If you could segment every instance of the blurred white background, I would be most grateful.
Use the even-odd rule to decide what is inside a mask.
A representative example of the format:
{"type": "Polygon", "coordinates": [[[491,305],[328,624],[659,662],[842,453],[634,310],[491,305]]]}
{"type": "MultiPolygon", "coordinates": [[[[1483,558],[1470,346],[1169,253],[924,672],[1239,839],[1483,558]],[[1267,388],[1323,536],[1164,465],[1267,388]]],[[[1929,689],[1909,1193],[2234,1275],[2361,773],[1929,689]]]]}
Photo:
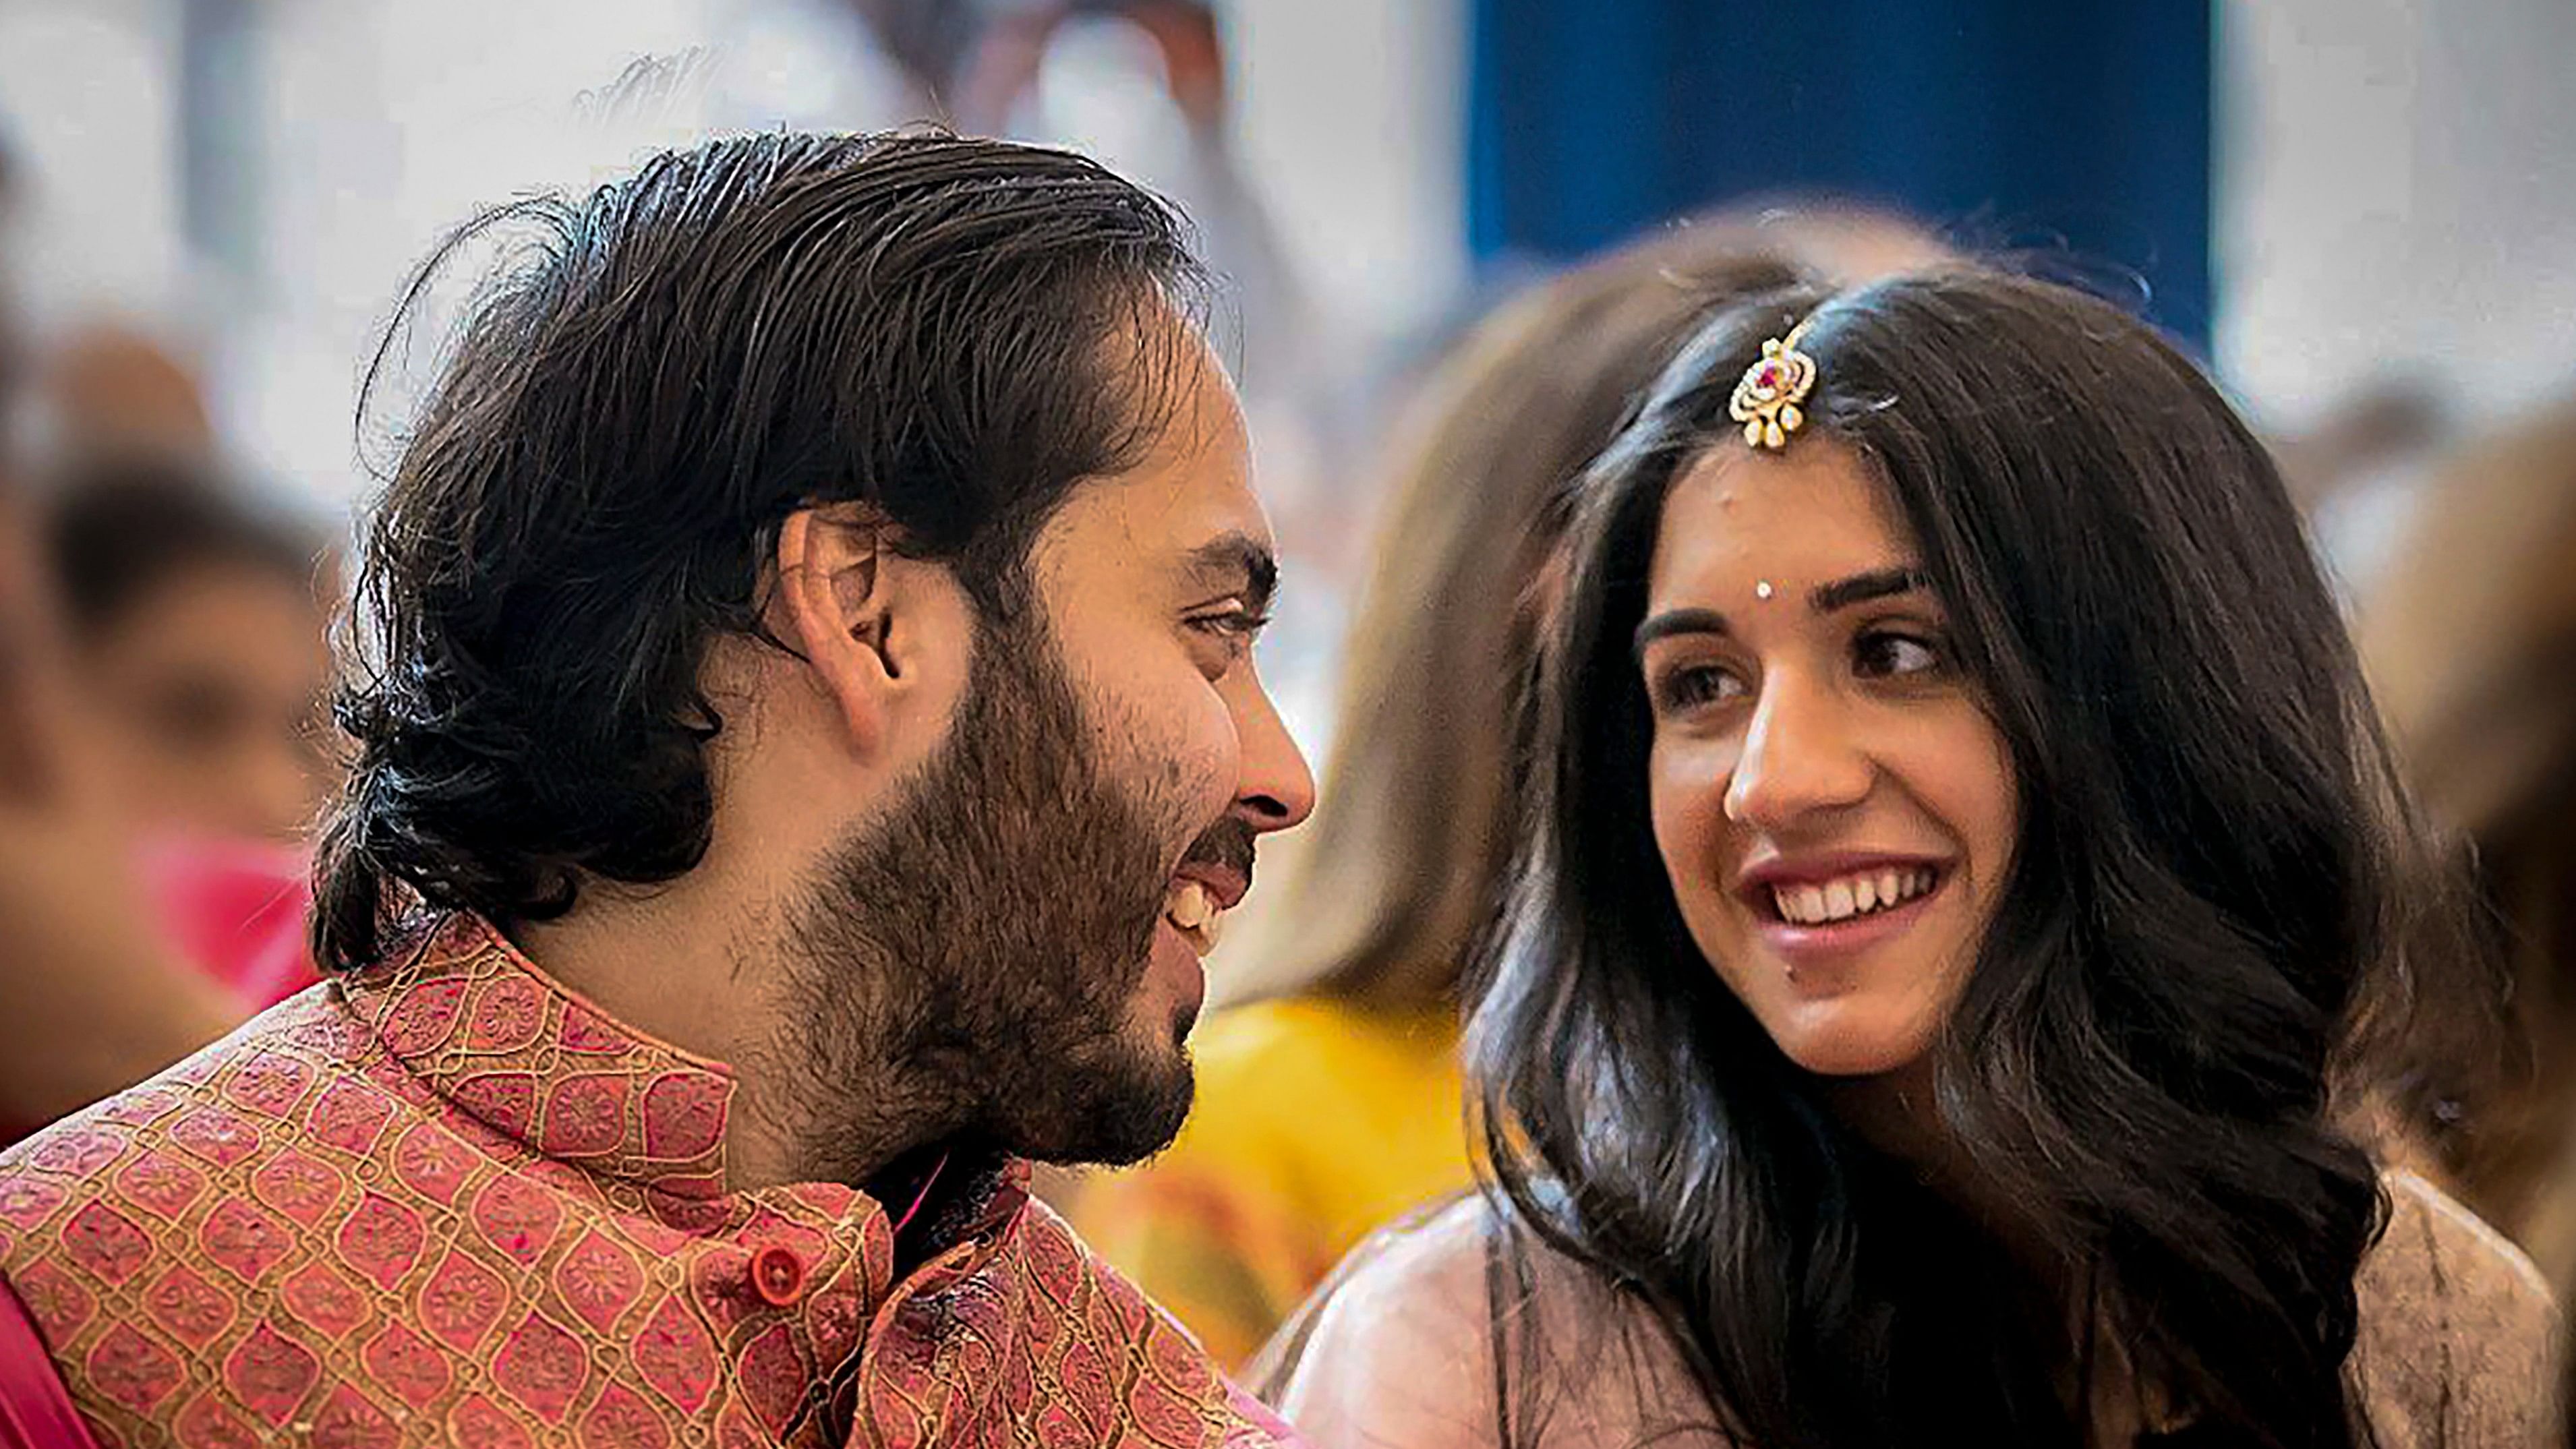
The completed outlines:
{"type": "MultiPolygon", "coordinates": [[[[358,376],[408,269],[451,225],[521,190],[585,183],[704,126],[889,125],[935,109],[839,0],[0,0],[0,122],[30,174],[22,284],[40,325],[129,317],[196,367],[223,443],[254,480],[338,510],[364,489],[352,425],[358,376]],[[676,57],[703,46],[712,55],[673,102],[603,114],[592,98],[640,56],[676,57]]],[[[2464,424],[2508,414],[2576,377],[2576,165],[2563,64],[2576,50],[2576,7],[2559,0],[2233,0],[2218,7],[2215,364],[2264,425],[2294,435],[2330,417],[2358,391],[2395,380],[2464,424]]],[[[1467,0],[1234,0],[1219,7],[1226,93],[1220,125],[1192,127],[1155,47],[1123,21],[1083,21],[1060,33],[1002,121],[1013,134],[1079,144],[1171,194],[1195,214],[1236,290],[1233,337],[1282,534],[1325,586],[1294,593],[1271,657],[1296,729],[1319,749],[1346,553],[1369,513],[1360,478],[1386,382],[1472,300],[1463,218],[1467,0]]],[[[2350,571],[2364,571],[2407,507],[2404,487],[2357,490],[2320,522],[2350,571]]]]}

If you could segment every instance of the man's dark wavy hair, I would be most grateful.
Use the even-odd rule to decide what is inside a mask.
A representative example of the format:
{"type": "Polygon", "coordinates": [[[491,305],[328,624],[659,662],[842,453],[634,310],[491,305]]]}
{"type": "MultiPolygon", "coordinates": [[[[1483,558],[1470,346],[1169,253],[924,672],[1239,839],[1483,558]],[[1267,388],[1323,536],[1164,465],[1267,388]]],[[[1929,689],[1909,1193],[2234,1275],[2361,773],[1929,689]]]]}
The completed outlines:
{"type": "MultiPolygon", "coordinates": [[[[2024,1272],[1987,1230],[1857,1136],[1713,972],[1684,925],[1651,828],[1646,767],[1654,729],[1633,650],[1668,492],[1698,458],[1738,443],[1727,399],[1762,344],[1805,319],[1819,377],[1793,448],[1847,447],[1876,477],[1953,624],[1953,646],[2010,751],[2022,812],[2010,877],[1973,978],[1934,1053],[1938,1114],[1960,1153],[2090,1285],[2101,1328],[2151,1386],[2194,1419],[2189,1444],[2325,1449],[2368,1435],[2343,1376],[2359,1323],[2355,1276],[2385,1212],[2371,1156],[2341,1124],[2336,1087],[2366,1079],[2362,1058],[2405,1034],[2432,967],[2474,962],[2416,949],[2450,934],[2457,893],[2429,871],[2336,608],[2270,457],[2191,362],[2113,306],[2037,281],[1968,269],[1753,300],[1717,316],[1686,346],[1582,485],[1566,605],[1546,657],[1530,836],[1514,905],[1474,1006],[1470,1054],[1513,1267],[1528,1281],[1533,1236],[1647,1308],[1727,1427],[1765,1449],[2096,1442],[2051,1372],[2095,1345],[2022,1320],[2009,1287],[2024,1272]]],[[[1507,1443],[1545,1409],[1532,1333],[1496,1307],[1505,1370],[1507,1443]]]]}
{"type": "MultiPolygon", "coordinates": [[[[1027,547],[1077,483],[1131,467],[1165,419],[1203,284],[1181,220],[1166,204],[1079,155],[945,134],[833,135],[769,133],[664,154],[583,198],[538,197],[497,208],[457,231],[414,276],[403,316],[468,245],[516,242],[479,295],[400,452],[363,542],[336,718],[353,745],[349,778],[320,839],[313,947],[326,969],[375,961],[392,918],[411,903],[471,910],[502,923],[562,915],[584,877],[653,884],[689,871],[707,849],[713,807],[703,750],[724,724],[699,683],[705,650],[724,631],[759,635],[765,565],[783,519],[808,505],[855,501],[890,524],[892,547],[950,565],[987,621],[1028,608],[1027,547]]],[[[368,378],[372,396],[404,324],[398,319],[368,378]]]]}

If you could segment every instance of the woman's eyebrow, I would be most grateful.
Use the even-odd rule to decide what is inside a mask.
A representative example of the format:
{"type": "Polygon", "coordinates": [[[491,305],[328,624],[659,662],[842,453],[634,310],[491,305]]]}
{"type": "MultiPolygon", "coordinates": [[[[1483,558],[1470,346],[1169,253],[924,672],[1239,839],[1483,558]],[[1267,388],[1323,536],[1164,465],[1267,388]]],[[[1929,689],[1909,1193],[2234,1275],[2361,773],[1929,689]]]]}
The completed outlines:
{"type": "Polygon", "coordinates": [[[1808,595],[1809,608],[1813,613],[1828,614],[1862,603],[1928,588],[1929,581],[1917,567],[1907,564],[1862,573],[1817,586],[1808,595]]]}

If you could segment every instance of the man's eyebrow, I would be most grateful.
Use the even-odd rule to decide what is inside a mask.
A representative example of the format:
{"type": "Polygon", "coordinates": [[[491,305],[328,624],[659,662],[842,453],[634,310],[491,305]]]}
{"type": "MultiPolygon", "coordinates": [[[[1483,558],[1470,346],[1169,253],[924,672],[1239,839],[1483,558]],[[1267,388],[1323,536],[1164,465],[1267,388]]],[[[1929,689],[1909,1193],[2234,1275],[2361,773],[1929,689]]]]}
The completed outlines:
{"type": "Polygon", "coordinates": [[[1818,586],[1808,594],[1809,609],[1814,613],[1827,614],[1862,603],[1928,588],[1928,579],[1920,570],[1910,565],[1900,565],[1855,575],[1818,586]]]}
{"type": "Polygon", "coordinates": [[[1254,614],[1266,612],[1276,592],[1279,571],[1275,553],[1269,544],[1246,533],[1238,531],[1224,534],[1188,551],[1183,569],[1194,586],[1213,592],[1241,592],[1246,609],[1254,614]]]}

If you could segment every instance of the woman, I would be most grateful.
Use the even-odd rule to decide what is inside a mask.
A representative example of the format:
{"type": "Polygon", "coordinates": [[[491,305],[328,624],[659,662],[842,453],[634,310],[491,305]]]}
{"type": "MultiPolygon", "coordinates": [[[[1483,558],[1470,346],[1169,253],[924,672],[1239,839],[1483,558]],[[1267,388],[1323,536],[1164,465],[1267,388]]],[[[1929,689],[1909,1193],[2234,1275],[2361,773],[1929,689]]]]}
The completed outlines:
{"type": "Polygon", "coordinates": [[[1497,1190],[1395,1233],[1363,1257],[1276,1355],[1275,1400],[1319,1444],[2195,1445],[2510,1444],[2540,1432],[2552,1314],[2527,1261],[2419,1179],[2380,1171],[2336,1119],[2333,1091],[2370,1028],[2394,1019],[2425,884],[2347,641],[2270,459],[2189,363],[2115,308],[2035,282],[1961,269],[1732,308],[1691,341],[1584,483],[1565,606],[1546,655],[1529,855],[1469,1036],[1497,1190]]]}
{"type": "Polygon", "coordinates": [[[1398,1213],[1466,1186],[1471,1174],[1457,1051],[1459,966],[1500,901],[1536,624],[1570,484],[1698,318],[1719,303],[1791,284],[1811,258],[1823,269],[1939,254],[1928,238],[1902,221],[1845,207],[1777,222],[1715,218],[1632,245],[1540,286],[1482,322],[1430,379],[1398,427],[1388,510],[1351,634],[1332,755],[1316,817],[1287,842],[1229,948],[1224,987],[1235,1008],[1215,1014],[1195,1038],[1199,1101],[1180,1141],[1148,1168],[1086,1183],[1073,1210],[1084,1236],[1173,1310],[1229,1366],[1249,1357],[1352,1247],[1398,1213]]]}

